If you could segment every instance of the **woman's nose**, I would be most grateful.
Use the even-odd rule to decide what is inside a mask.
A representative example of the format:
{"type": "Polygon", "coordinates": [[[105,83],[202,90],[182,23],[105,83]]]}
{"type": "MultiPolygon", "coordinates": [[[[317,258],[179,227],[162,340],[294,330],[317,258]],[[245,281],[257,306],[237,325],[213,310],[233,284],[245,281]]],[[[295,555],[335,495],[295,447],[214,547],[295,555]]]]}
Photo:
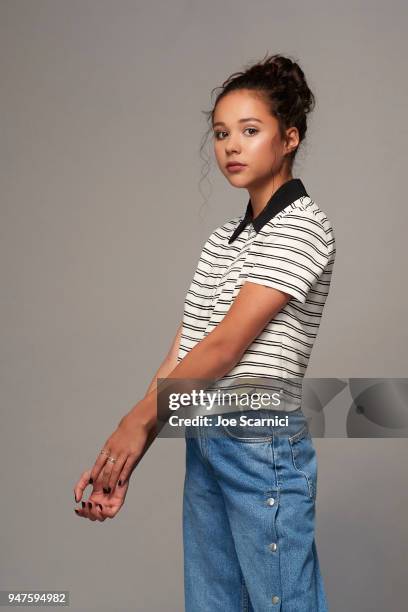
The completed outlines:
{"type": "Polygon", "coordinates": [[[235,141],[232,137],[227,144],[226,142],[226,153],[230,154],[233,153],[240,153],[241,148],[236,138],[235,141]]]}

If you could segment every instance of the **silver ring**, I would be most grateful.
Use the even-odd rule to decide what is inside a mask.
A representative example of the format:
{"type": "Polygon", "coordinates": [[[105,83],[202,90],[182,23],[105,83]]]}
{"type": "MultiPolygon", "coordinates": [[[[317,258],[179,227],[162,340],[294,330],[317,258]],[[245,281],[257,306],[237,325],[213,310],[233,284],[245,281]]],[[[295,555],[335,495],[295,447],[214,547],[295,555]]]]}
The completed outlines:
{"type": "Polygon", "coordinates": [[[107,460],[108,461],[114,464],[115,463],[117,462],[117,459],[110,457],[108,457],[107,460]]]}

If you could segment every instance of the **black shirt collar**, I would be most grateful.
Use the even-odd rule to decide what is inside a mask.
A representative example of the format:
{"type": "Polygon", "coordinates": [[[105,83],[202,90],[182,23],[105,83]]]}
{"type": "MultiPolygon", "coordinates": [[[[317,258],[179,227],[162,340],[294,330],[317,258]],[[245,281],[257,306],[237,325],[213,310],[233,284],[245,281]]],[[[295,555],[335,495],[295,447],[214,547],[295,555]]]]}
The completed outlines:
{"type": "Polygon", "coordinates": [[[257,234],[264,225],[278,213],[296,200],[303,196],[308,196],[305,188],[302,182],[299,178],[292,178],[283,184],[276,190],[260,213],[253,219],[252,212],[251,200],[249,199],[244,217],[238,225],[229,239],[227,243],[232,243],[246,226],[251,221],[257,234]]]}

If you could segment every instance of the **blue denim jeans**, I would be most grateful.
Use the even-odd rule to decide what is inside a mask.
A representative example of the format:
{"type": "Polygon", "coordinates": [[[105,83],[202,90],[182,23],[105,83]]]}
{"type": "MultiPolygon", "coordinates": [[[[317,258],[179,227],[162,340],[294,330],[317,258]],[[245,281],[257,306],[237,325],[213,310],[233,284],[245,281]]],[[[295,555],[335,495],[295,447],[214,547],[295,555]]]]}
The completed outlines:
{"type": "Polygon", "coordinates": [[[215,425],[218,416],[213,414],[209,417],[211,424],[185,427],[186,461],[183,502],[184,582],[185,612],[327,612],[328,609],[315,541],[315,506],[317,490],[317,466],[316,455],[306,417],[300,408],[290,413],[277,410],[248,410],[221,415],[229,419],[237,417],[238,424],[215,425]],[[239,419],[242,414],[252,418],[269,417],[288,417],[288,425],[239,425],[239,419]]]}

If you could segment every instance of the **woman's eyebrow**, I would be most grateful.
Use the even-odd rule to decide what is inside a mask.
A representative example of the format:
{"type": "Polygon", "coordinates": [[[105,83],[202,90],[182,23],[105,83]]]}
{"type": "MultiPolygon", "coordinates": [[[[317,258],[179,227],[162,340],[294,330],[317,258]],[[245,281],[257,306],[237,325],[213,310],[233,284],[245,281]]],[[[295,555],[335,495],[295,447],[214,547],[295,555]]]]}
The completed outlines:
{"type": "MultiPolygon", "coordinates": [[[[256,121],[260,123],[264,123],[259,119],[254,117],[249,117],[247,118],[242,118],[237,122],[240,123],[241,123],[249,121],[256,121]]],[[[218,121],[214,123],[213,126],[214,127],[218,125],[226,125],[225,123],[221,121],[218,121]]]]}

